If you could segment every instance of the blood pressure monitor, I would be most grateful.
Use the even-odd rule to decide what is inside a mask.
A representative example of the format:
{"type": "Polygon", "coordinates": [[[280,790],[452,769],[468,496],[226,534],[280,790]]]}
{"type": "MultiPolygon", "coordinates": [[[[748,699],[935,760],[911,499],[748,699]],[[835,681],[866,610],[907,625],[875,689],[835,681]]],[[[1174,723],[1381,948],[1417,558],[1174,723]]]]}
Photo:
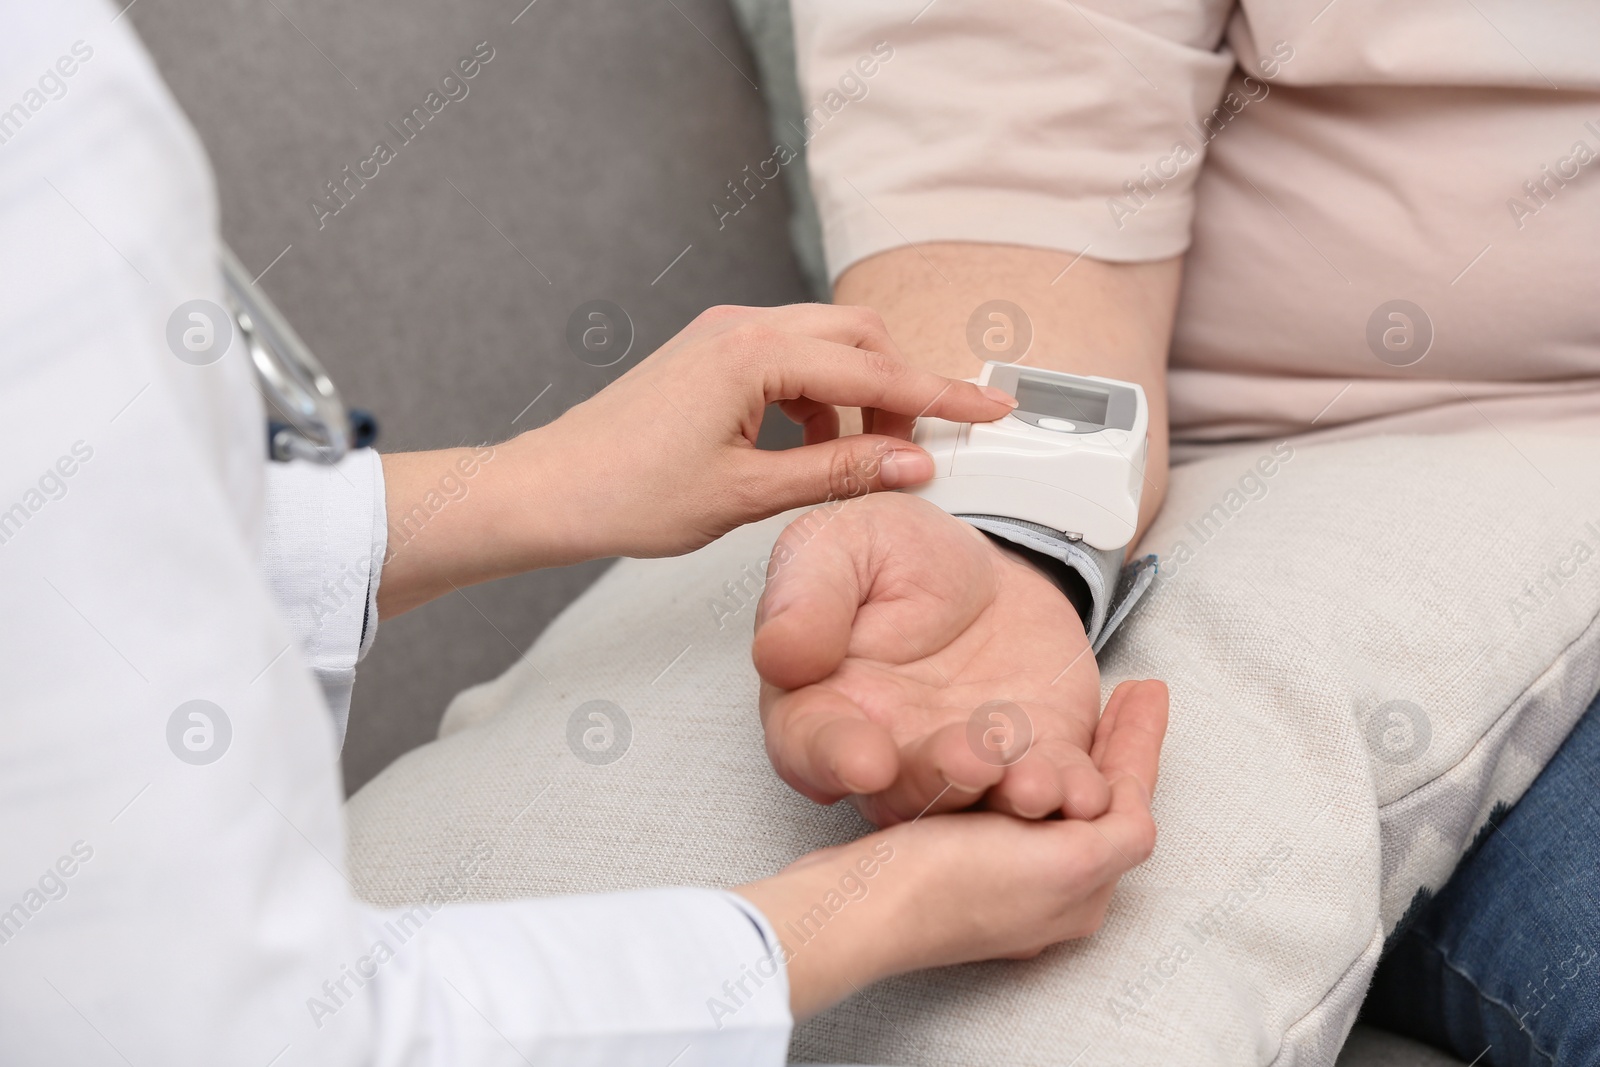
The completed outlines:
{"type": "Polygon", "coordinates": [[[1144,392],[1137,383],[989,362],[976,383],[999,388],[1018,399],[1016,410],[994,422],[965,424],[930,418],[918,419],[912,440],[933,455],[935,478],[911,491],[953,514],[963,516],[996,516],[1040,527],[1103,552],[1124,550],[1136,532],[1147,448],[1148,410],[1144,392]]]}
{"type": "Polygon", "coordinates": [[[1054,580],[1080,613],[1091,648],[1097,652],[1154,582],[1158,560],[1149,555],[1124,565],[1125,550],[1136,533],[1147,449],[1148,411],[1144,391],[1135,383],[990,362],[975,381],[1002,389],[1018,400],[1013,412],[990,423],[960,424],[932,418],[918,419],[912,440],[933,455],[936,473],[930,482],[904,491],[918,495],[1024,555],[1054,580]]]}

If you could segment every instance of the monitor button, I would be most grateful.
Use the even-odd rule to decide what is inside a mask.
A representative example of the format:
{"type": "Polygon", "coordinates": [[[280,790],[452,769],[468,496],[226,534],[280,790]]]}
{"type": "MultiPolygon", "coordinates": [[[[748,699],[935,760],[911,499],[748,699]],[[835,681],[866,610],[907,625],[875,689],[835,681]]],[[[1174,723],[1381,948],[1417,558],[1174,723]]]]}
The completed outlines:
{"type": "Polygon", "coordinates": [[[1036,424],[1041,428],[1061,432],[1076,432],[1077,428],[1076,424],[1063,419],[1052,417],[1040,417],[1036,424]]]}

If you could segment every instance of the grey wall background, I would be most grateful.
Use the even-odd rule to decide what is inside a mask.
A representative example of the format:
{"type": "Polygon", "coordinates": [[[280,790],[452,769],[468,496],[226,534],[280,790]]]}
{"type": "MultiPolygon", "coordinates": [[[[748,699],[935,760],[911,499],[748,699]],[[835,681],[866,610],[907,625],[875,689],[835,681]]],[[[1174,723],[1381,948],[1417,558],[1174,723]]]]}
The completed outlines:
{"type": "MultiPolygon", "coordinates": [[[[713,303],[773,304],[807,299],[785,230],[788,206],[781,183],[770,183],[720,227],[711,203],[727,196],[726,183],[772,153],[756,73],[723,0],[349,0],[138,0],[128,13],[198,131],[217,171],[224,236],[318,354],[351,403],[378,414],[384,452],[496,441],[550,420],[594,393],[713,303]],[[600,297],[627,309],[638,334],[630,356],[613,368],[593,369],[567,351],[564,328],[574,307],[600,297]],[[408,145],[389,132],[481,41],[495,49],[463,100],[448,103],[408,145]],[[380,140],[395,146],[397,156],[320,227],[309,203],[380,140]]],[[[457,690],[496,675],[522,654],[552,617],[602,572],[601,562],[475,586],[383,624],[377,644],[360,670],[343,764],[351,792],[406,750],[432,739],[444,707],[457,690]]],[[[764,444],[794,441],[793,429],[773,414],[763,432],[764,444]]]]}

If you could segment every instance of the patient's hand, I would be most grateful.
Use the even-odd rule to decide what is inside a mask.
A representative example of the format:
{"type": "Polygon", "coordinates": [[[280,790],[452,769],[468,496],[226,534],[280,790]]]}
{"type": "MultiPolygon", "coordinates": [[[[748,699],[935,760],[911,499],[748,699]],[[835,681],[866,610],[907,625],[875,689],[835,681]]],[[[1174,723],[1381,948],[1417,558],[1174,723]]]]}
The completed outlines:
{"type": "Polygon", "coordinates": [[[1098,818],[1111,799],[1107,782],[1088,755],[1099,713],[1099,674],[1076,610],[1052,582],[966,524],[913,496],[886,494],[819,508],[789,525],[774,547],[769,579],[758,614],[752,657],[763,680],[761,702],[768,752],[780,776],[799,792],[824,804],[848,796],[875,825],[888,825],[931,812],[961,809],[985,798],[991,808],[1034,819],[1058,811],[1076,818],[1098,818]],[[988,749],[979,741],[992,725],[1033,734],[1024,754],[988,749]],[[1000,699],[1021,708],[1028,723],[991,721],[981,706],[1000,699]]]}

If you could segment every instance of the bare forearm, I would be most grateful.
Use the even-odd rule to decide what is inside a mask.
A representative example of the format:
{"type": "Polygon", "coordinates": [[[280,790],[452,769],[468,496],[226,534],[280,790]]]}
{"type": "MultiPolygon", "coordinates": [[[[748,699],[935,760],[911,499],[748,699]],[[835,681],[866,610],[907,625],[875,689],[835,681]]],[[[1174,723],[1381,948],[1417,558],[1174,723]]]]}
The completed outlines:
{"type": "Polygon", "coordinates": [[[380,618],[390,618],[457,588],[545,566],[573,563],[587,557],[571,544],[562,527],[561,485],[552,464],[538,455],[545,428],[498,445],[383,455],[388,536],[378,600],[380,618]]]}
{"type": "Polygon", "coordinates": [[[769,878],[734,889],[762,911],[777,932],[781,956],[788,974],[791,1010],[797,1020],[804,1020],[884,977],[911,969],[910,950],[900,928],[905,925],[905,904],[895,892],[894,878],[880,877],[885,863],[893,860],[895,851],[879,833],[849,845],[810,856],[769,878]]]}
{"type": "Polygon", "coordinates": [[[1130,264],[1109,263],[1073,254],[1007,245],[944,243],[897,249],[854,264],[837,280],[835,302],[872,307],[882,315],[891,334],[916,365],[953,377],[974,377],[985,357],[968,345],[968,320],[981,304],[998,298],[1012,302],[1028,316],[1033,336],[1023,364],[1137,382],[1145,389],[1150,406],[1150,444],[1140,522],[1141,534],[1158,510],[1166,489],[1168,444],[1166,362],[1181,275],[1181,258],[1130,264]]]}

